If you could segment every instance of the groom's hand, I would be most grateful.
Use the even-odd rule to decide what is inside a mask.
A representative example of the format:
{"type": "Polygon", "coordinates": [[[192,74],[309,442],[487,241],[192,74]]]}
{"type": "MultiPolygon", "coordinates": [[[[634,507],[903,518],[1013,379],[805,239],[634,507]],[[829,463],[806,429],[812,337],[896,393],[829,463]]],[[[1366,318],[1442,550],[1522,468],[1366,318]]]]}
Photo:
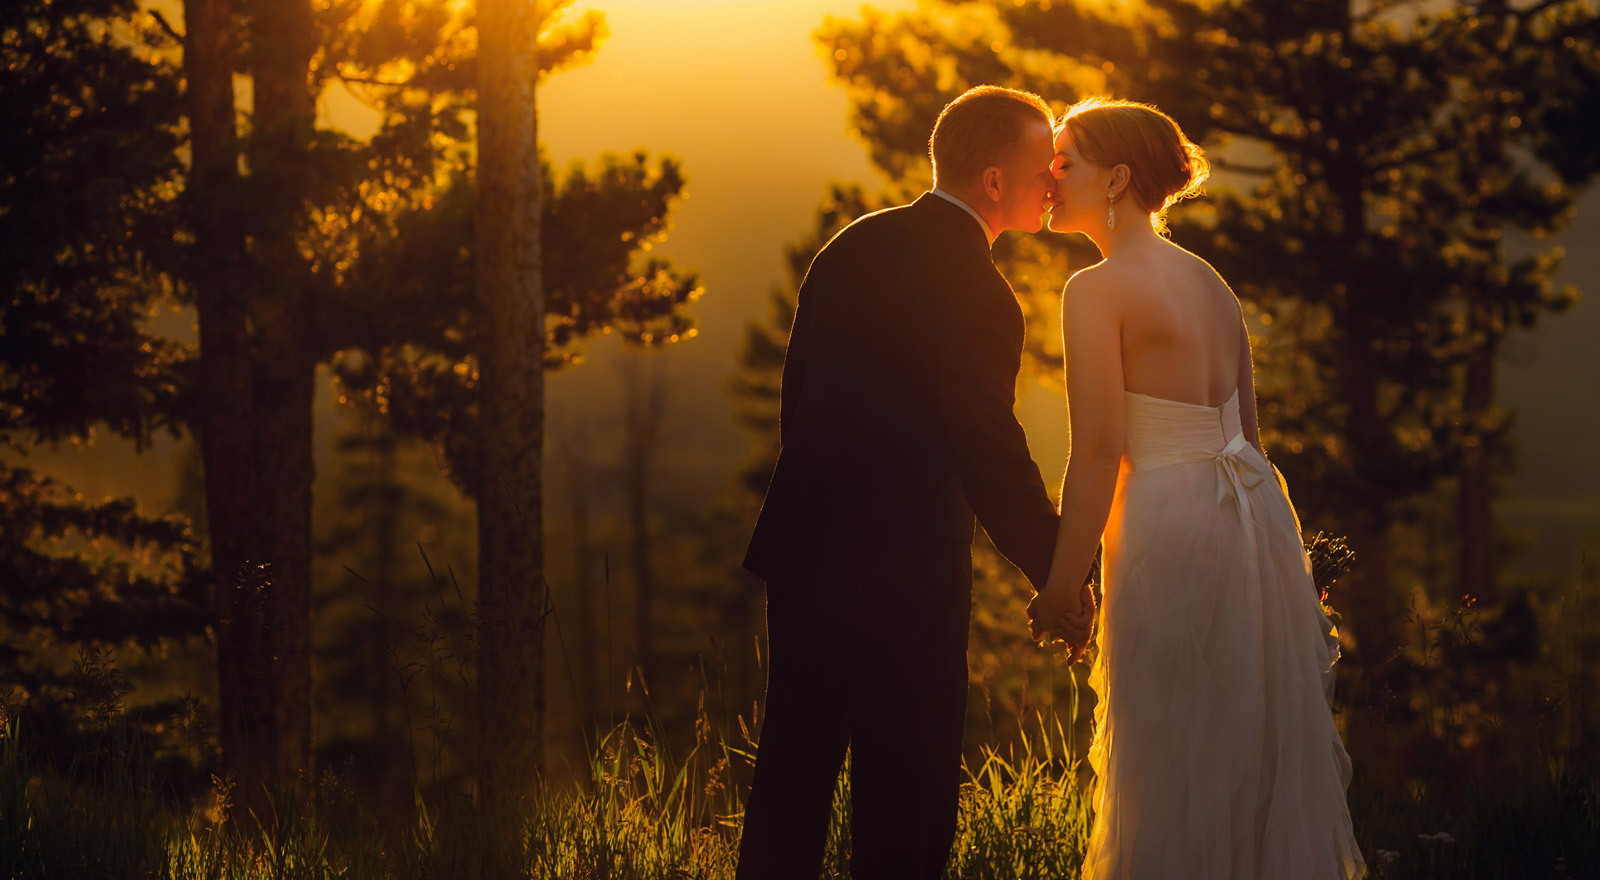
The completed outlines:
{"type": "Polygon", "coordinates": [[[1068,644],[1070,649],[1068,664],[1076,663],[1082,658],[1093,637],[1097,610],[1092,590],[1086,582],[1081,590],[1081,614],[1074,616],[1064,616],[1058,623],[1056,630],[1068,644]]]}
{"type": "MultiPolygon", "coordinates": [[[[1052,636],[1066,643],[1069,648],[1069,665],[1081,659],[1093,637],[1096,616],[1096,606],[1094,596],[1089,584],[1085,582],[1080,591],[1080,610],[1078,614],[1063,613],[1049,626],[1035,616],[1031,622],[1033,634],[1036,640],[1052,636]]],[[[1030,606],[1030,617],[1036,611],[1037,598],[1030,606]]]]}

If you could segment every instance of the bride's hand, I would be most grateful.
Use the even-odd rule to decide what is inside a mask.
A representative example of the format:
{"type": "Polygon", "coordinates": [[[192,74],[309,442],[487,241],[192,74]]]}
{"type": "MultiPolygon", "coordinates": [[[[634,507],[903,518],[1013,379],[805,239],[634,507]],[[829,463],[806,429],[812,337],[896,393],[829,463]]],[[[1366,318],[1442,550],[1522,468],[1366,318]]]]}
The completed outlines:
{"type": "Polygon", "coordinates": [[[1054,630],[1069,645],[1068,665],[1075,663],[1082,658],[1093,637],[1097,612],[1095,600],[1091,586],[1086,582],[1080,590],[1080,601],[1081,613],[1074,617],[1064,617],[1058,621],[1054,630]]]}
{"type": "Polygon", "coordinates": [[[1077,593],[1077,608],[1065,607],[1074,603],[1059,601],[1073,594],[1061,587],[1048,587],[1031,602],[1028,609],[1031,630],[1035,643],[1050,637],[1065,641],[1069,647],[1069,663],[1077,662],[1082,656],[1092,638],[1096,614],[1095,600],[1091,587],[1086,582],[1077,593]]]}
{"type": "Polygon", "coordinates": [[[1082,615],[1081,597],[1074,592],[1057,584],[1052,583],[1046,585],[1045,589],[1036,595],[1028,607],[1028,612],[1032,637],[1037,642],[1045,638],[1046,634],[1057,629],[1056,623],[1066,617],[1076,618],[1082,615]]]}

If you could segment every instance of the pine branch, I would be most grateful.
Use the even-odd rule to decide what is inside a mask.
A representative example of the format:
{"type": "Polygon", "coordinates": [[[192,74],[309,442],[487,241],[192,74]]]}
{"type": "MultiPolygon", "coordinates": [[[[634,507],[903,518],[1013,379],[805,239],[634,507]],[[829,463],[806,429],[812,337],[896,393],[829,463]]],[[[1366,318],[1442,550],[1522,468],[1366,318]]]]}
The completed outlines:
{"type": "Polygon", "coordinates": [[[355,84],[402,88],[410,86],[414,80],[410,79],[402,81],[388,81],[369,77],[365,77],[347,74],[335,66],[335,75],[342,81],[348,84],[355,84]]]}
{"type": "Polygon", "coordinates": [[[1432,156],[1453,152],[1458,149],[1459,145],[1453,142],[1443,142],[1429,148],[1421,149],[1375,165],[1369,166],[1367,170],[1371,174],[1381,173],[1392,168],[1401,167],[1432,156]]]}
{"type": "Polygon", "coordinates": [[[175,29],[166,18],[160,10],[150,10],[150,14],[163,31],[176,40],[181,44],[186,44],[186,37],[175,29]]]}

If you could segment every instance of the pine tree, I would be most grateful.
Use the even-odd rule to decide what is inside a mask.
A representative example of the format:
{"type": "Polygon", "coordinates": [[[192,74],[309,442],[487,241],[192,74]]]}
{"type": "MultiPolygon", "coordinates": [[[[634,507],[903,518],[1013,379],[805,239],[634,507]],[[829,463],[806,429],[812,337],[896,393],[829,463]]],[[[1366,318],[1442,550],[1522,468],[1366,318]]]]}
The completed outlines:
{"type": "MultiPolygon", "coordinates": [[[[185,348],[148,330],[146,318],[168,293],[157,268],[174,265],[177,212],[168,193],[183,171],[177,156],[182,103],[174,66],[139,50],[153,25],[136,21],[136,3],[111,0],[27,1],[0,7],[0,253],[0,402],[0,624],[0,700],[70,761],[70,659],[74,653],[128,647],[156,650],[204,635],[210,605],[203,549],[183,517],[154,515],[130,498],[96,500],[23,462],[33,449],[91,442],[103,433],[146,447],[158,432],[180,430],[188,403],[185,348]]],[[[165,704],[144,713],[152,728],[171,719],[177,707],[165,704]]]]}
{"type": "Polygon", "coordinates": [[[545,342],[540,229],[541,170],[537,142],[536,83],[538,79],[538,42],[558,4],[512,0],[481,0],[479,16],[477,171],[475,249],[480,310],[485,320],[480,411],[478,664],[480,795],[487,805],[516,804],[536,791],[542,774],[544,698],[543,625],[548,599],[544,577],[542,465],[544,421],[543,351],[545,342]]]}
{"type": "MultiPolygon", "coordinates": [[[[476,91],[472,10],[439,5],[189,0],[180,26],[120,0],[29,1],[0,12],[6,38],[4,176],[0,180],[7,282],[0,390],[10,447],[86,436],[100,424],[138,441],[161,427],[198,436],[204,469],[224,766],[237,784],[235,807],[265,815],[269,787],[300,785],[310,768],[309,705],[311,394],[318,364],[340,366],[347,392],[368,393],[405,429],[467,453],[457,475],[473,472],[478,424],[452,416],[476,410],[477,359],[489,330],[474,299],[469,139],[476,91]],[[335,81],[363,91],[382,117],[378,132],[363,140],[316,123],[314,101],[335,81]],[[152,334],[144,323],[156,302],[195,308],[199,349],[152,334]],[[428,412],[421,392],[408,395],[406,364],[446,363],[428,412]],[[233,78],[251,73],[252,104],[242,112],[233,78]],[[412,408],[387,408],[393,388],[412,408]]],[[[574,362],[583,336],[613,329],[644,345],[675,341],[693,333],[681,308],[699,294],[697,282],[659,259],[635,264],[632,256],[660,232],[682,181],[675,164],[642,156],[603,160],[593,181],[582,168],[543,180],[545,227],[555,257],[546,264],[548,368],[574,362]]],[[[599,31],[592,28],[543,34],[537,63],[545,72],[586,56],[599,31]]],[[[59,515],[24,474],[8,481],[17,523],[59,515]]],[[[83,515],[102,534],[115,532],[112,510],[83,515]]],[[[109,595],[120,575],[86,564],[109,595]]],[[[70,614],[38,621],[68,633],[70,614]]],[[[169,577],[169,592],[192,605],[194,597],[169,577]]],[[[8,551],[28,536],[7,531],[8,551]]]]}
{"type": "MultiPolygon", "coordinates": [[[[344,392],[374,400],[401,432],[439,445],[451,480],[480,506],[480,587],[478,621],[480,713],[483,790],[489,802],[528,796],[542,762],[541,738],[527,733],[542,726],[542,627],[546,606],[541,519],[542,398],[528,364],[550,371],[580,363],[582,341],[593,334],[618,332],[628,343],[645,346],[673,344],[696,334],[683,308],[700,295],[698,280],[660,259],[635,260],[665,233],[670,206],[682,190],[683,177],[671,159],[652,167],[646,154],[602,157],[595,171],[580,161],[561,176],[531,154],[537,223],[541,314],[497,317],[480,297],[486,264],[472,261],[475,231],[506,224],[488,220],[513,207],[490,207],[473,222],[485,161],[481,151],[477,181],[458,169],[434,201],[396,215],[397,236],[369,241],[353,274],[352,287],[399,304],[384,311],[386,326],[367,321],[334,366],[344,392]],[[516,357],[525,388],[492,390],[486,358],[498,346],[516,357]],[[516,553],[486,572],[483,554],[490,543],[516,553]],[[512,676],[502,684],[483,682],[484,663],[504,669],[491,674],[512,676]],[[493,342],[496,331],[516,329],[518,341],[493,342]],[[505,482],[510,464],[525,472],[517,485],[505,482]],[[494,426],[495,409],[517,423],[494,426]],[[514,589],[521,611],[506,605],[514,589]],[[493,583],[497,577],[514,578],[514,586],[493,583]]],[[[540,28],[537,76],[585,56],[600,35],[598,18],[589,17],[570,28],[540,28]]],[[[551,23],[568,4],[556,3],[529,12],[551,23]]],[[[512,302],[529,303],[534,295],[526,291],[512,302]]],[[[510,183],[493,184],[503,196],[510,183]]]]}
{"type": "Polygon", "coordinates": [[[474,702],[465,669],[473,662],[466,632],[470,610],[456,594],[448,559],[469,558],[476,534],[470,522],[458,522],[453,487],[431,481],[433,453],[423,444],[401,438],[381,412],[360,409],[333,440],[335,453],[318,482],[314,614],[317,633],[317,761],[364,783],[373,803],[405,825],[415,821],[413,788],[429,796],[445,786],[470,784],[469,747],[457,750],[474,702]]]}

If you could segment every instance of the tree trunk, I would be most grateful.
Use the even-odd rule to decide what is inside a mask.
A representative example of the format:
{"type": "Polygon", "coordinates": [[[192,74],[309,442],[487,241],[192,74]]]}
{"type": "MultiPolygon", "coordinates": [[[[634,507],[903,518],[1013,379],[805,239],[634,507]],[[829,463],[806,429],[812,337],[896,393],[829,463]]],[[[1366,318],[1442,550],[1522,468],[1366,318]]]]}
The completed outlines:
{"type": "Polygon", "coordinates": [[[1339,382],[1337,392],[1346,408],[1348,421],[1345,432],[1353,445],[1349,491],[1340,494],[1347,509],[1340,512],[1350,546],[1355,553],[1351,572],[1341,580],[1345,626],[1356,642],[1355,657],[1363,668],[1377,676],[1392,652],[1394,643],[1388,577],[1388,545],[1389,519],[1382,487],[1373,485],[1374,476],[1367,472],[1361,457],[1375,453],[1382,449],[1384,428],[1377,406],[1379,383],[1371,363],[1364,320],[1348,315],[1348,325],[1342,333],[1339,382]]]}
{"type": "MultiPolygon", "coordinates": [[[[1495,324],[1493,310],[1497,291],[1484,288],[1475,299],[1469,290],[1469,338],[1474,348],[1467,361],[1462,418],[1467,432],[1459,476],[1460,562],[1460,593],[1474,598],[1487,607],[1497,603],[1498,594],[1494,555],[1492,460],[1489,447],[1496,424],[1493,411],[1495,359],[1503,333],[1495,324]]],[[[1499,65],[1509,47],[1509,32],[1505,29],[1506,0],[1488,0],[1483,6],[1482,32],[1487,39],[1486,55],[1497,64],[1481,74],[1485,79],[1479,88],[1487,103],[1480,113],[1483,120],[1477,139],[1480,162],[1491,167],[1499,162],[1504,151],[1500,127],[1513,110],[1503,99],[1499,65]]],[[[1472,239],[1489,263],[1500,263],[1503,257],[1496,218],[1478,212],[1474,217],[1472,239]]],[[[1462,182],[1469,187],[1478,185],[1477,179],[1462,182]]]]}
{"type": "MultiPolygon", "coordinates": [[[[257,336],[253,350],[253,429],[257,442],[254,466],[262,479],[254,499],[260,510],[265,569],[265,618],[270,644],[266,690],[267,714],[257,732],[276,788],[289,788],[301,800],[308,794],[311,765],[311,513],[314,473],[313,412],[316,365],[312,303],[304,262],[300,257],[295,232],[304,215],[303,193],[309,147],[315,123],[315,104],[308,77],[314,44],[310,0],[256,0],[251,5],[253,128],[250,153],[253,197],[248,208],[255,227],[254,252],[258,292],[252,312],[257,336]]],[[[266,791],[255,791],[248,798],[265,797],[266,791]]]]}
{"type": "MultiPolygon", "coordinates": [[[[1459,475],[1460,561],[1460,593],[1474,598],[1486,607],[1494,606],[1498,598],[1493,548],[1494,540],[1492,462],[1489,447],[1492,430],[1494,391],[1494,361],[1497,345],[1487,340],[1471,354],[1467,366],[1462,421],[1468,431],[1459,475]]],[[[1471,331],[1475,337],[1480,333],[1493,333],[1479,326],[1487,321],[1481,308],[1473,308],[1471,331]]]]}
{"type": "Polygon", "coordinates": [[[1348,409],[1346,433],[1352,444],[1348,491],[1337,494],[1345,508],[1338,513],[1349,544],[1355,555],[1351,571],[1340,580],[1339,595],[1333,601],[1342,614],[1341,632],[1355,643],[1348,660],[1354,662],[1355,686],[1342,696],[1350,711],[1346,730],[1350,748],[1364,764],[1396,770],[1406,761],[1388,738],[1384,715],[1391,661],[1395,646],[1389,577],[1389,516],[1384,495],[1364,470],[1362,458],[1381,448],[1383,428],[1377,408],[1379,385],[1366,341],[1369,337],[1358,314],[1351,314],[1342,333],[1338,395],[1348,409]]]}
{"type": "MultiPolygon", "coordinates": [[[[403,495],[397,463],[398,437],[390,425],[374,417],[370,430],[375,442],[367,451],[372,463],[371,528],[376,556],[373,560],[374,582],[378,587],[380,595],[373,598],[380,603],[387,597],[401,597],[403,589],[400,558],[416,548],[403,542],[400,535],[403,495]]],[[[388,651],[383,627],[380,621],[374,627],[375,635],[370,640],[369,666],[372,731],[372,742],[380,742],[400,729],[394,716],[395,696],[391,691],[388,651]]]]}
{"type": "MultiPolygon", "coordinates": [[[[1467,431],[1459,474],[1460,594],[1476,599],[1480,607],[1494,608],[1499,601],[1495,553],[1493,463],[1490,447],[1499,427],[1494,409],[1496,356],[1505,332],[1498,311],[1499,294],[1485,271],[1483,289],[1467,293],[1469,341],[1473,348],[1467,360],[1461,422],[1467,431]]],[[[1481,127],[1476,140],[1480,163],[1492,168],[1504,159],[1503,120],[1518,111],[1506,101],[1502,77],[1514,30],[1506,24],[1507,0],[1486,0],[1478,26],[1485,39],[1485,56],[1494,61],[1480,70],[1480,92],[1486,104],[1479,113],[1481,127]]],[[[1475,210],[1470,238],[1487,266],[1505,262],[1497,216],[1475,210]]],[[[1465,756],[1469,776],[1479,780],[1486,778],[1496,760],[1494,737],[1485,737],[1465,756]]],[[[1491,679],[1503,679],[1505,671],[1500,657],[1491,651],[1484,659],[1482,674],[1491,679]]],[[[1485,710],[1498,710],[1498,691],[1487,691],[1485,710]]],[[[1478,186],[1479,179],[1461,181],[1466,186],[1478,186]]]]}
{"type": "MultiPolygon", "coordinates": [[[[1334,321],[1338,331],[1338,372],[1333,393],[1345,409],[1344,435],[1351,441],[1343,490],[1334,494],[1345,508],[1339,512],[1355,557],[1351,572],[1342,580],[1346,626],[1356,642],[1356,654],[1363,669],[1375,674],[1388,657],[1393,645],[1389,614],[1388,545],[1389,517],[1381,473],[1375,472],[1370,463],[1374,457],[1381,459],[1390,443],[1379,404],[1381,380],[1369,341],[1376,337],[1369,318],[1368,287],[1361,278],[1346,275],[1336,280],[1343,291],[1333,305],[1334,321]]],[[[1361,169],[1349,156],[1337,156],[1328,166],[1328,181],[1339,202],[1341,224],[1338,233],[1349,253],[1357,253],[1365,236],[1366,210],[1361,169]]]]}
{"type": "Polygon", "coordinates": [[[573,442],[563,444],[567,470],[570,512],[573,521],[576,601],[577,605],[577,637],[579,705],[580,719],[586,735],[599,719],[600,683],[597,674],[599,652],[594,591],[595,546],[593,541],[589,493],[592,475],[583,437],[579,437],[573,442]]]}
{"type": "MultiPolygon", "coordinates": [[[[1386,745],[1381,702],[1395,641],[1390,610],[1390,516],[1381,476],[1368,465],[1373,456],[1381,458],[1390,443],[1380,410],[1381,381],[1370,345],[1375,335],[1369,321],[1368,284],[1348,274],[1339,279],[1345,290],[1333,307],[1338,336],[1338,375],[1334,392],[1345,410],[1345,435],[1351,444],[1344,491],[1335,494],[1347,508],[1339,512],[1354,559],[1352,569],[1343,579],[1343,631],[1352,637],[1360,690],[1344,697],[1352,709],[1347,727],[1351,749],[1364,761],[1391,768],[1405,762],[1386,745]]],[[[1348,146],[1341,152],[1332,147],[1326,162],[1329,186],[1338,201],[1340,223],[1337,233],[1350,255],[1358,253],[1368,233],[1363,170],[1348,146]]],[[[1346,145],[1360,142],[1350,133],[1329,131],[1346,145]]],[[[1353,29],[1347,5],[1341,28],[1348,34],[1353,29]]]]}
{"type": "Polygon", "coordinates": [[[656,361],[643,354],[629,358],[624,365],[626,405],[626,457],[625,479],[631,542],[631,558],[636,588],[635,621],[638,656],[636,660],[647,675],[656,672],[655,663],[653,608],[655,589],[649,516],[652,467],[662,418],[665,387],[656,361]]]}
{"type": "Polygon", "coordinates": [[[224,768],[239,793],[259,790],[269,779],[265,754],[252,739],[262,705],[259,696],[268,672],[261,666],[263,612],[250,568],[263,558],[257,517],[252,400],[243,233],[234,211],[240,195],[228,0],[189,0],[185,6],[184,68],[191,135],[191,174],[185,193],[195,238],[191,279],[195,293],[201,364],[198,374],[201,406],[196,425],[203,463],[207,522],[215,581],[214,634],[217,652],[219,733],[224,768]]]}
{"type": "Polygon", "coordinates": [[[543,361],[544,338],[540,243],[540,179],[535,98],[538,38],[545,5],[524,0],[481,0],[478,15],[478,160],[475,218],[477,281],[483,331],[480,395],[481,480],[478,491],[479,521],[478,694],[480,721],[480,798],[493,815],[504,816],[535,792],[542,768],[544,699],[543,638],[544,593],[541,471],[544,413],[543,361]]]}

